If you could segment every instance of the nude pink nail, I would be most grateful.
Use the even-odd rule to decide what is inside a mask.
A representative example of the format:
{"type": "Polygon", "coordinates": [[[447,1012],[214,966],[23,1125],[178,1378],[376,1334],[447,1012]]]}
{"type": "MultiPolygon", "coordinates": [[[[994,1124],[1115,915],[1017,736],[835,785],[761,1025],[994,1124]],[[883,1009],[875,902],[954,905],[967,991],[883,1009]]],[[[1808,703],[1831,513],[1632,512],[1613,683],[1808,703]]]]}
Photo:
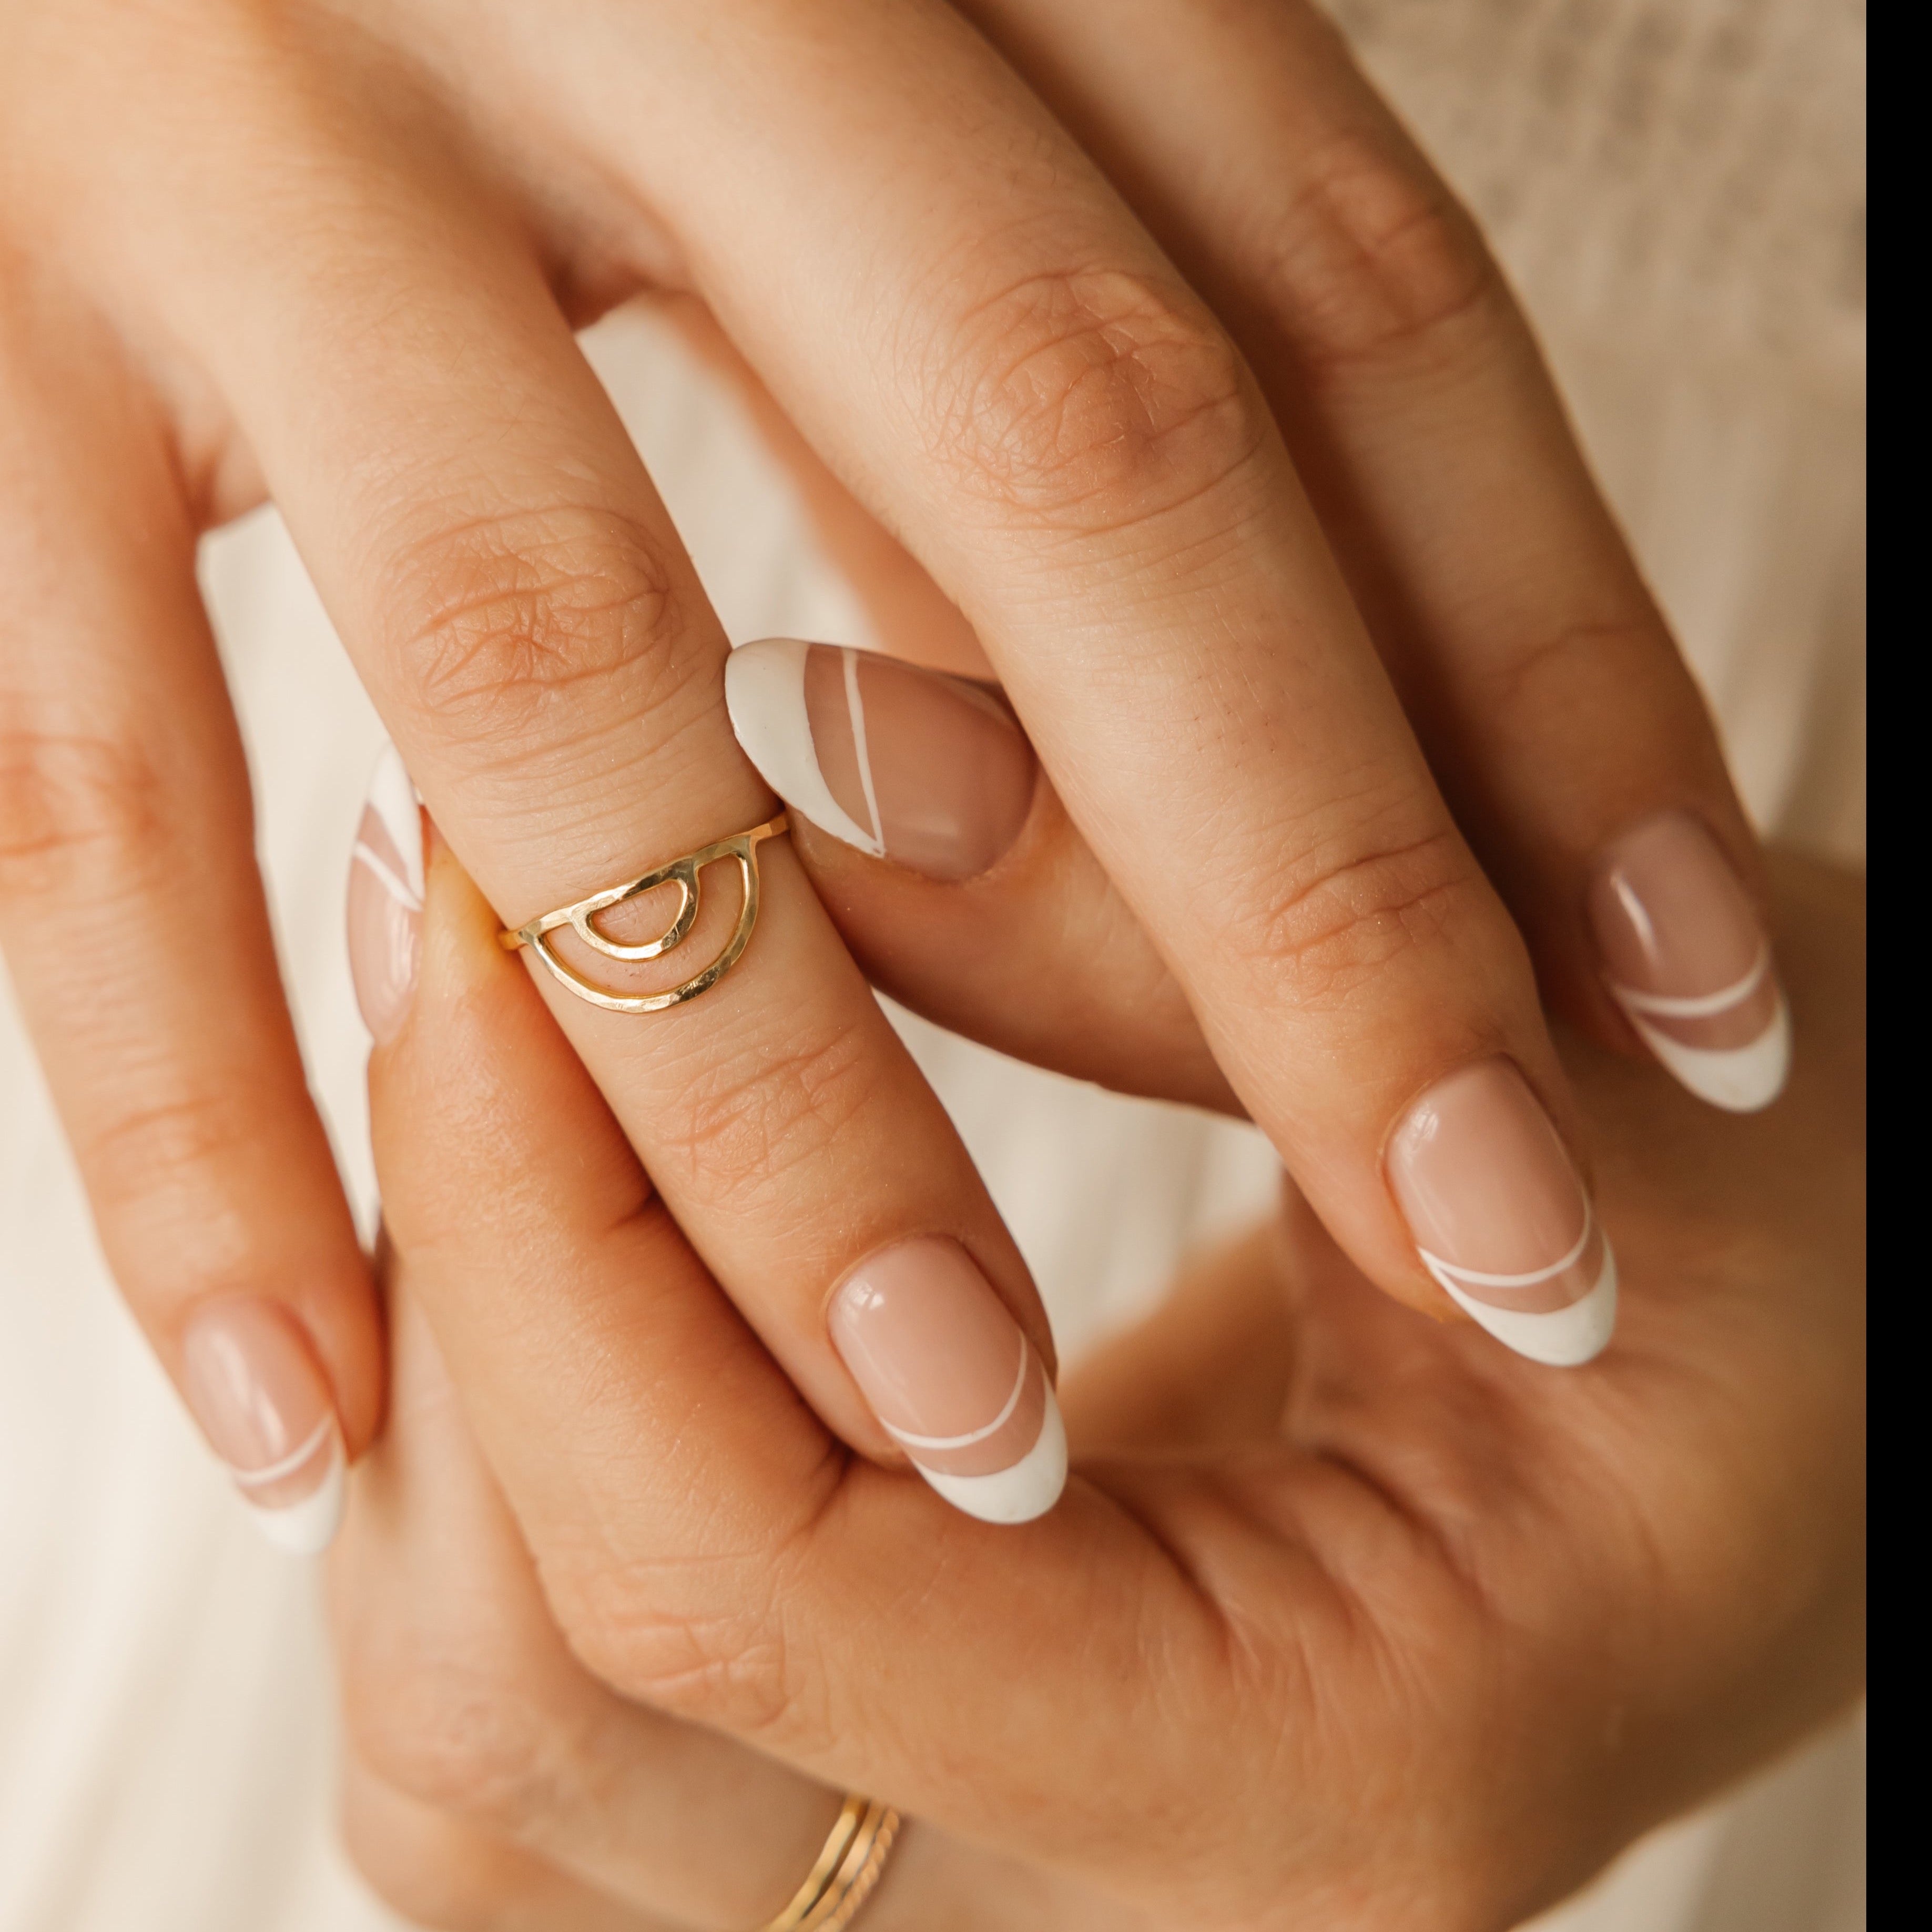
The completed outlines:
{"type": "Polygon", "coordinates": [[[869,1256],[847,1276],[832,1300],[830,1319],[833,1342],[875,1414],[933,1488],[962,1511],[988,1522],[1018,1524],[1050,1509],[1065,1485],[1067,1456],[1064,1425],[1046,1370],[1004,1304],[963,1248],[951,1239],[920,1237],[869,1256]]]}
{"type": "Polygon", "coordinates": [[[316,1554],[328,1546],[340,1521],[345,1485],[344,1448],[329,1388],[294,1316],[282,1305],[263,1298],[236,1297],[207,1303],[191,1317],[182,1340],[183,1388],[188,1406],[215,1453],[224,1461],[263,1533],[278,1546],[299,1554],[316,1554]]]}
{"type": "Polygon", "coordinates": [[[1748,895],[1712,833],[1690,814],[1671,811],[1642,821],[1606,848],[1587,902],[1610,991],[1657,1059],[1690,1090],[1712,1104],[1732,1112],[1754,1112],[1774,1100],[1786,1082],[1790,1059],[1790,1024],[1768,938],[1748,895]]]}
{"type": "Polygon", "coordinates": [[[814,824],[859,850],[944,882],[975,878],[990,868],[1015,843],[1032,805],[1036,765],[1029,743],[1001,700],[988,688],[863,650],[770,638],[739,647],[727,662],[727,700],[735,734],[769,784],[814,824]]]}
{"type": "Polygon", "coordinates": [[[386,748],[376,767],[353,849],[347,896],[348,941],[352,981],[364,1023],[378,1044],[387,1044],[400,1032],[419,970],[424,877],[421,814],[414,788],[393,746],[386,748]]]}
{"type": "Polygon", "coordinates": [[[1460,1070],[1430,1089],[1393,1135],[1385,1162],[1390,1184],[1425,1265],[1451,1298],[1481,1326],[1517,1352],[1545,1364],[1568,1366],[1589,1360],[1607,1344],[1615,1325],[1617,1285],[1615,1259],[1582,1182],[1555,1127],[1517,1068],[1499,1058],[1460,1070]]]}

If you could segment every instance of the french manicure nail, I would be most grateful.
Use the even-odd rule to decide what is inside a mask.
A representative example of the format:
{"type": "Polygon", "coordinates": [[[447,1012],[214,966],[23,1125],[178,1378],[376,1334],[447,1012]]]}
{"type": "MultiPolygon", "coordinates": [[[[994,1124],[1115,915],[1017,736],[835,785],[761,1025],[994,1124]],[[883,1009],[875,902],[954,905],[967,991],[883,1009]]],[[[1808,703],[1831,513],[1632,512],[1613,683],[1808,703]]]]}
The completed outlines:
{"type": "Polygon", "coordinates": [[[1389,1179],[1422,1259],[1439,1284],[1474,1321],[1515,1352],[1545,1364],[1570,1366],[1590,1360],[1609,1342],[1615,1324],[1618,1278],[1613,1254],[1561,1138],[1520,1072],[1509,1061],[1494,1058],[1462,1070],[1434,1085],[1412,1108],[1392,1137],[1386,1160],[1389,1179]]]}
{"type": "Polygon", "coordinates": [[[352,982],[364,1022],[378,1044],[386,1044],[399,1034],[407,1012],[420,964],[424,872],[421,814],[413,785],[394,746],[388,746],[377,764],[353,849],[347,898],[348,940],[352,982]]]}
{"type": "Polygon", "coordinates": [[[1060,1496],[1067,1472],[1067,1446],[1060,1413],[1043,1364],[996,1293],[959,1244],[946,1238],[919,1237],[866,1259],[840,1285],[830,1310],[833,1342],[878,1418],[934,1490],[964,1513],[993,1523],[1022,1523],[1044,1514],[1060,1496]]]}
{"type": "Polygon", "coordinates": [[[1036,761],[1024,736],[1000,702],[983,687],[868,652],[788,639],[767,639],[734,650],[726,665],[727,706],[738,741],[770,786],[813,824],[857,849],[942,882],[976,878],[997,862],[1016,839],[1032,803],[1036,761]]]}
{"type": "Polygon", "coordinates": [[[183,1384],[188,1405],[266,1536],[279,1547],[300,1555],[320,1554],[331,1542],[340,1520],[346,1459],[329,1389],[292,1316],[280,1304],[262,1298],[238,1297],[213,1300],[196,1312],[182,1337],[183,1384]]]}
{"type": "Polygon", "coordinates": [[[1671,811],[1642,821],[1606,849],[1590,890],[1588,904],[1609,988],[1646,1044],[1687,1089],[1712,1104],[1735,1112],[1756,1112],[1772,1102],[1786,1084],[1791,1054],[1789,1012],[1775,974],[1769,940],[1742,884],[1711,833],[1691,814],[1671,811]]]}

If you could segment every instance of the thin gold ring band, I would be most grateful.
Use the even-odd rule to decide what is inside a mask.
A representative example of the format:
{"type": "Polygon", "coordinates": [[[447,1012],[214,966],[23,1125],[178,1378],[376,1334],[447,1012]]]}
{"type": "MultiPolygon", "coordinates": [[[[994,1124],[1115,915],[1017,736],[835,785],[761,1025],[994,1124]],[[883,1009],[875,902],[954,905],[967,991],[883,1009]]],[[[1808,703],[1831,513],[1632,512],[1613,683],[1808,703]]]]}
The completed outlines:
{"type": "Polygon", "coordinates": [[[758,1932],[841,1932],[850,1925],[878,1884],[902,1824],[898,1812],[882,1802],[849,1793],[812,1870],[791,1900],[778,1915],[757,1929],[758,1932]]]}
{"type": "Polygon", "coordinates": [[[497,941],[508,951],[529,946],[558,981],[579,998],[608,1010],[630,1014],[660,1011],[697,998],[719,982],[741,957],[748,944],[759,909],[758,844],[789,830],[787,816],[782,812],[770,820],[669,862],[640,876],[533,920],[519,928],[500,931],[497,941]],[[574,970],[556,952],[548,935],[568,924],[589,946],[610,958],[627,962],[648,961],[669,953],[687,938],[698,917],[700,892],[700,875],[706,867],[729,858],[737,861],[743,896],[737,921],[726,945],[702,970],[664,992],[649,994],[624,994],[598,986],[574,970]],[[611,940],[596,928],[597,916],[626,901],[668,884],[678,886],[680,902],[670,924],[658,938],[632,945],[611,940]]]}

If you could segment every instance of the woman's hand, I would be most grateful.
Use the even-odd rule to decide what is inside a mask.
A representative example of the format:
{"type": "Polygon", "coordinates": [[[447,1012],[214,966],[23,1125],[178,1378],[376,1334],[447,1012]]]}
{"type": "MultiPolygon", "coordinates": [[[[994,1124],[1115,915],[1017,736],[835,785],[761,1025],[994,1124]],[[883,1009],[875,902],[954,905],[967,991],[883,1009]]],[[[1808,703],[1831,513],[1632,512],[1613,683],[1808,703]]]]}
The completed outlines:
{"type": "Polygon", "coordinates": [[[918,1483],[842,1452],[706,1278],[548,1015],[492,944],[493,915],[441,849],[432,856],[422,982],[407,1024],[371,1068],[397,1314],[397,1409],[361,1486],[335,1582],[352,1745],[350,1832],[364,1868],[405,1910],[431,1923],[478,1927],[745,1926],[777,1910],[804,1871],[847,1786],[878,1793],[916,1818],[863,1927],[1501,1928],[1563,1894],[1634,1835],[1776,1749],[1846,1700],[1859,1679],[1862,1585],[1862,902],[1855,885],[1795,860],[1780,864],[1780,934],[1800,1026],[1792,1104],[1744,1122],[1700,1110],[1649,1070],[1578,1044],[1570,1060],[1601,1152],[1602,1196],[1623,1238],[1628,1315],[1616,1350],[1561,1380],[1378,1298],[1292,1196],[1276,1228],[1224,1259],[1070,1383],[1078,1474],[1060,1509],[1023,1531],[998,1534],[948,1512],[918,1483]]]}
{"type": "MultiPolygon", "coordinates": [[[[1090,132],[1108,176],[991,45],[938,0],[722,0],[563,13],[526,0],[255,8],[236,0],[14,0],[0,24],[0,550],[10,586],[0,704],[0,910],[8,958],[119,1279],[218,1447],[292,1540],[326,1534],[331,1488],[380,1413],[380,1324],[284,1008],[250,842],[246,772],[192,576],[197,532],[272,495],[413,776],[506,926],[766,819],[773,802],[726,724],[724,637],[659,500],[570,337],[570,323],[646,284],[700,298],[810,443],[965,616],[1004,678],[1076,823],[1206,1027],[1229,1080],[1357,1264],[1389,1292],[1441,1306],[1446,1281],[1528,1275],[1582,1316],[1512,1338],[1556,1360],[1589,1353],[1607,1334],[1612,1270],[1601,1241],[1567,1252],[1582,1198],[1569,1107],[1521,941],[1430,776],[1276,426],[1304,398],[1333,472],[1311,468],[1343,542],[1400,540],[1391,649],[1437,717],[1458,797],[1570,994],[1616,1022],[1581,961],[1582,870],[1628,826],[1668,806],[1750,933],[1751,848],[1695,695],[1586,481],[1516,322],[1474,240],[1308,16],[1136,8],[1138,67],[1067,10],[986,18],[1090,132]],[[1460,1114],[1466,1171],[1417,1178],[1407,1154],[1460,1114]],[[1166,74],[1188,78],[1153,146],[1119,143],[1166,74]],[[1248,172],[1186,198],[1196,157],[1238,150],[1248,172]],[[1155,241],[1202,223],[1188,256],[1218,316],[1155,241]]],[[[893,1448],[820,1318],[827,1293],[863,1256],[943,1228],[984,1299],[1052,1354],[1032,1285],[947,1124],[782,844],[754,944],[726,990],[644,1024],[541,988],[699,1255],[826,1425],[868,1454],[893,1448]]],[[[392,773],[364,839],[405,978],[417,878],[406,785],[392,773]]],[[[1630,956],[1644,994],[1679,998],[1680,938],[1664,920],[1630,956]]],[[[394,985],[369,1010],[386,1031],[402,1010],[394,985]]]]}

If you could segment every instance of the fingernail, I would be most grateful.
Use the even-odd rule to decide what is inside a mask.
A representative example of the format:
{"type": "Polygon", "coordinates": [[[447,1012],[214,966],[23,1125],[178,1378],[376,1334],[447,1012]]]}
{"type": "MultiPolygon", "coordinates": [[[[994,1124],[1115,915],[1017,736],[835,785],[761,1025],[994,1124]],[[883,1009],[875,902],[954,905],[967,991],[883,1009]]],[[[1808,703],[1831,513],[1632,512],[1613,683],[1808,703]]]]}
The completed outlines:
{"type": "Polygon", "coordinates": [[[316,1555],[328,1546],[340,1521],[345,1487],[345,1455],[330,1390],[294,1318],[279,1304],[260,1298],[240,1297],[211,1302],[194,1316],[183,1338],[183,1383],[188,1404],[215,1453],[225,1463],[262,1532],[278,1546],[298,1554],[316,1555]]]}
{"type": "Polygon", "coordinates": [[[1690,1091],[1714,1106],[1736,1112],[1756,1112],[1774,1100],[1786,1084],[1790,1060],[1790,1015],[1774,968],[1770,943],[1742,884],[1712,834],[1691,814],[1670,811],[1640,823],[1606,848],[1591,888],[1588,902],[1610,991],[1658,1060],[1690,1091]]]}
{"type": "Polygon", "coordinates": [[[1495,1058],[1458,1071],[1429,1090],[1393,1136],[1386,1161],[1390,1180],[1423,1261],[1442,1287],[1478,1323],[1515,1352],[1544,1364],[1566,1366],[1588,1361],[1608,1343],[1615,1324],[1617,1288],[1616,1261],[1584,1187],[1554,1126],[1520,1072],[1509,1061],[1495,1058]]]}
{"type": "Polygon", "coordinates": [[[768,639],[734,650],[726,664],[727,706],[738,741],[770,786],[812,824],[856,848],[940,881],[958,881],[984,873],[1012,845],[1030,808],[1036,766],[1030,746],[1002,704],[983,687],[870,652],[788,639],[768,639]]]}
{"type": "Polygon", "coordinates": [[[414,788],[394,746],[389,746],[378,761],[353,849],[347,898],[347,931],[352,975],[359,1009],[369,1030],[378,1044],[387,1044],[400,1032],[419,969],[424,875],[420,810],[414,788]]]}
{"type": "Polygon", "coordinates": [[[1058,1500],[1066,1480],[1068,1451],[1061,1416],[1043,1364],[991,1286],[958,1244],[948,1239],[922,1237],[886,1250],[863,1261],[838,1288],[830,1314],[832,1340],[874,1413],[933,1489],[964,1513],[992,1523],[1020,1523],[1042,1514],[1058,1500]]]}

